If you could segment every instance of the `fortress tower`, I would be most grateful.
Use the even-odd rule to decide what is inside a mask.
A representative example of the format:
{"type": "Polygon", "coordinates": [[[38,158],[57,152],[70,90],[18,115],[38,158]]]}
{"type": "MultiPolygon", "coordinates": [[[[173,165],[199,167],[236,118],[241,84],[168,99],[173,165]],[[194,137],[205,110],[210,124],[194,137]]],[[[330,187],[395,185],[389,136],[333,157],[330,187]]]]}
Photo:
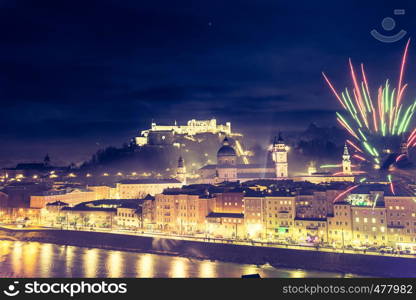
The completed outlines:
{"type": "Polygon", "coordinates": [[[342,163],[342,167],[344,175],[351,175],[352,173],[351,166],[351,162],[350,157],[346,143],[344,146],[344,150],[342,163]]]}
{"type": "Polygon", "coordinates": [[[288,170],[287,155],[287,151],[286,146],[282,138],[280,132],[277,140],[275,136],[275,138],[273,143],[272,152],[272,158],[275,163],[275,165],[276,177],[279,178],[283,179],[288,177],[288,170]]]}

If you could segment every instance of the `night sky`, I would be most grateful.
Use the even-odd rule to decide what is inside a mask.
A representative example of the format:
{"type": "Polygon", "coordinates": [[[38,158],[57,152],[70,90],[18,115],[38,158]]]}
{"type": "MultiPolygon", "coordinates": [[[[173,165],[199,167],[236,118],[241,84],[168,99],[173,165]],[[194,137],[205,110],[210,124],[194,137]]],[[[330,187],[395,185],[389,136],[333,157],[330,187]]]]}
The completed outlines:
{"type": "MultiPolygon", "coordinates": [[[[411,1],[390,1],[390,5],[377,6],[359,1],[292,1],[230,0],[212,1],[128,1],[124,0],[76,1],[0,1],[0,98],[2,102],[0,113],[1,135],[0,166],[10,165],[18,161],[39,161],[47,151],[56,163],[79,162],[86,159],[97,149],[110,145],[118,146],[148,127],[152,119],[159,123],[183,122],[191,118],[204,119],[215,117],[222,123],[232,121],[233,129],[245,133],[251,140],[255,135],[258,143],[265,143],[277,130],[301,130],[312,122],[322,125],[335,125],[335,110],[340,108],[321,77],[321,72],[325,71],[339,89],[350,85],[347,63],[349,56],[357,64],[365,62],[370,85],[373,89],[389,77],[396,83],[402,53],[406,39],[414,36],[416,7],[411,1]],[[382,34],[381,20],[389,15],[397,21],[393,34],[403,29],[409,32],[399,43],[387,44],[375,40],[369,33],[371,29],[378,29],[382,34]],[[394,8],[406,9],[405,16],[393,16],[394,8]]],[[[413,100],[416,96],[416,40],[411,44],[405,81],[411,85],[406,95],[413,100]]]]}

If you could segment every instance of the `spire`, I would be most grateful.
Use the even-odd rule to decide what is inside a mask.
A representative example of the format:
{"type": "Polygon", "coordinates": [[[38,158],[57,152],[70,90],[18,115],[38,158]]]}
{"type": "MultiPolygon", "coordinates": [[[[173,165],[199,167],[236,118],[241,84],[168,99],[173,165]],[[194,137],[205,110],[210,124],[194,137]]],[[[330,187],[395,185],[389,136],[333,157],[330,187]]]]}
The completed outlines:
{"type": "Polygon", "coordinates": [[[178,168],[183,168],[184,164],[184,160],[183,160],[182,156],[179,156],[178,163],[178,168]]]}
{"type": "Polygon", "coordinates": [[[343,172],[345,175],[350,175],[352,174],[351,165],[350,157],[347,145],[345,142],[344,148],[344,152],[342,158],[343,158],[342,162],[342,166],[343,172]]]}
{"type": "Polygon", "coordinates": [[[348,148],[346,142],[344,145],[344,154],[342,155],[346,156],[349,156],[348,148]]]}
{"type": "Polygon", "coordinates": [[[50,159],[49,154],[46,154],[45,158],[44,156],[44,164],[45,166],[49,166],[50,162],[50,159]]]}
{"type": "Polygon", "coordinates": [[[275,147],[279,144],[284,144],[284,140],[283,139],[280,130],[277,137],[276,135],[273,140],[273,147],[275,147]]]}
{"type": "Polygon", "coordinates": [[[280,131],[279,131],[278,135],[278,139],[276,140],[280,143],[283,143],[284,141],[282,137],[282,135],[280,131]]]}
{"type": "Polygon", "coordinates": [[[225,146],[229,146],[230,145],[229,141],[227,137],[225,137],[222,144],[225,146]]]}

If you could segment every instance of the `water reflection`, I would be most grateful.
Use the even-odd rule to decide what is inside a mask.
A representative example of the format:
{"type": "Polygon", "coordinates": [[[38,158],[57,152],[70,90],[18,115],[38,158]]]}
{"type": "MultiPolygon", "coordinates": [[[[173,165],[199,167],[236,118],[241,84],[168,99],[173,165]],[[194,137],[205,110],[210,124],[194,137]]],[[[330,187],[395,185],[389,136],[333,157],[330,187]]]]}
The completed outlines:
{"type": "Polygon", "coordinates": [[[302,270],[292,270],[294,271],[290,272],[290,277],[295,278],[302,278],[306,277],[305,274],[306,276],[306,272],[302,270]]]}
{"type": "Polygon", "coordinates": [[[22,274],[23,267],[22,260],[22,247],[23,243],[19,241],[15,242],[14,241],[14,246],[12,252],[11,251],[12,259],[12,263],[13,271],[19,274],[22,274]]]}
{"type": "Polygon", "coordinates": [[[40,268],[41,272],[40,273],[40,277],[49,277],[51,273],[51,265],[54,252],[52,251],[56,251],[56,250],[52,244],[41,244],[40,249],[40,268]]]}
{"type": "Polygon", "coordinates": [[[32,243],[29,243],[24,245],[23,250],[24,255],[23,258],[24,271],[24,275],[28,277],[34,277],[35,271],[38,261],[38,256],[39,248],[36,244],[32,243]]]}
{"type": "Polygon", "coordinates": [[[199,277],[204,278],[213,278],[217,277],[216,275],[215,264],[209,261],[202,261],[200,264],[199,273],[199,277]]]}
{"type": "Polygon", "coordinates": [[[185,262],[185,259],[180,257],[175,257],[173,258],[172,258],[169,275],[169,277],[180,278],[184,278],[189,277],[187,271],[187,267],[188,262],[185,262]]]}
{"type": "Polygon", "coordinates": [[[123,272],[122,272],[125,267],[123,264],[122,256],[120,251],[108,251],[110,252],[108,256],[107,266],[108,270],[108,277],[115,277],[113,278],[121,277],[123,276],[123,272]]]}
{"type": "MultiPolygon", "coordinates": [[[[111,277],[142,277],[146,278],[159,277],[177,277],[181,278],[194,277],[210,278],[217,277],[241,277],[241,275],[258,273],[263,277],[340,277],[345,276],[338,273],[316,272],[288,269],[277,269],[269,265],[259,266],[203,260],[203,261],[181,257],[164,256],[160,255],[86,248],[71,246],[63,246],[45,243],[10,241],[0,241],[0,277],[111,277]]],[[[351,273],[347,277],[355,277],[351,273]]]]}
{"type": "Polygon", "coordinates": [[[147,278],[151,278],[154,277],[154,255],[148,254],[143,254],[137,261],[137,277],[147,278]]]}
{"type": "Polygon", "coordinates": [[[98,257],[98,249],[89,249],[85,251],[85,252],[83,260],[84,260],[84,268],[85,272],[84,276],[88,278],[92,278],[97,277],[98,257]]]}
{"type": "Polygon", "coordinates": [[[65,264],[65,275],[62,276],[73,277],[72,273],[73,257],[73,253],[74,247],[72,246],[65,246],[64,250],[65,258],[64,257],[65,264]]]}

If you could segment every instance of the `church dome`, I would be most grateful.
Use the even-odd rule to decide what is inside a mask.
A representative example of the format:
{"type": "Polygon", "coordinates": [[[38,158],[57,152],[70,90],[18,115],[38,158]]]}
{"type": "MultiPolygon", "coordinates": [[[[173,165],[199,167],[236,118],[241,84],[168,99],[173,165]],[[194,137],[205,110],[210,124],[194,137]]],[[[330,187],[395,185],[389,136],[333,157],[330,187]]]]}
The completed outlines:
{"type": "Polygon", "coordinates": [[[231,148],[229,141],[226,137],[223,142],[223,146],[219,149],[217,153],[217,157],[230,156],[236,156],[236,153],[232,146],[231,148]]]}

